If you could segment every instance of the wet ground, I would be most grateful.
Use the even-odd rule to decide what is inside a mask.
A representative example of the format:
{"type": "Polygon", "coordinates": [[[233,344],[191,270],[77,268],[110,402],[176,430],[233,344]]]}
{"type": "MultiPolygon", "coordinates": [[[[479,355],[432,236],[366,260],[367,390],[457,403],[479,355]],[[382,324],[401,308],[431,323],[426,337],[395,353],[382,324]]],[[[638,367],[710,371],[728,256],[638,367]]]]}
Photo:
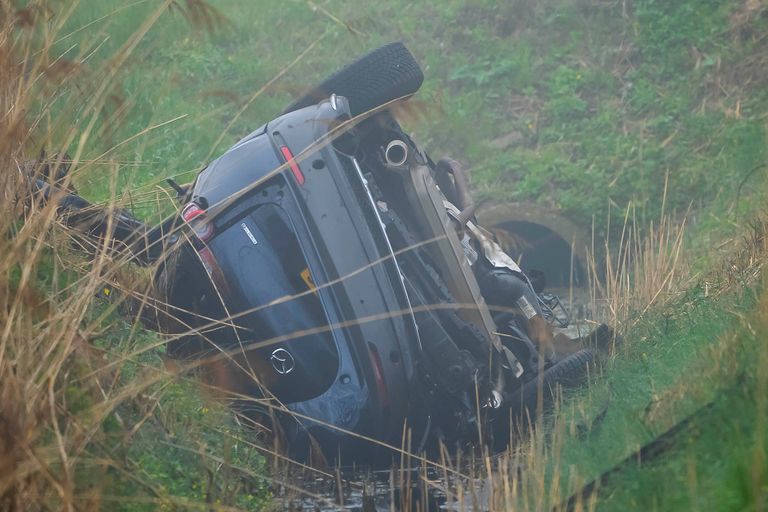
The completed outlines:
{"type": "Polygon", "coordinates": [[[339,471],[335,477],[312,476],[294,477],[291,484],[301,489],[302,496],[298,496],[295,489],[282,488],[277,500],[282,503],[284,510],[300,512],[345,510],[367,512],[380,512],[397,510],[430,511],[455,511],[488,510],[488,490],[483,480],[462,479],[459,483],[455,477],[448,476],[437,469],[414,468],[371,471],[349,469],[339,471]]]}
{"type": "Polygon", "coordinates": [[[450,506],[447,501],[446,494],[438,488],[443,480],[435,471],[427,471],[428,480],[439,485],[424,486],[423,471],[418,469],[408,470],[387,470],[371,471],[349,469],[339,471],[334,479],[321,476],[298,477],[294,479],[294,484],[307,494],[298,498],[294,491],[285,489],[282,501],[285,510],[300,511],[320,511],[343,510],[372,512],[409,509],[430,510],[440,510],[450,506]]]}

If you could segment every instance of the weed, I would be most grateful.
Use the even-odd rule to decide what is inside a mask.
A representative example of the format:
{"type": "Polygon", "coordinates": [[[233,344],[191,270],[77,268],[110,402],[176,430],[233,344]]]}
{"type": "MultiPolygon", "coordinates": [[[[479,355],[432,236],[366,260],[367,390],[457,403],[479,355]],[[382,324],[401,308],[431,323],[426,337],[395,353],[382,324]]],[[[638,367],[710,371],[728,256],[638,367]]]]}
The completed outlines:
{"type": "Polygon", "coordinates": [[[55,225],[52,207],[32,207],[25,223],[19,164],[44,148],[71,152],[74,183],[85,196],[130,207],[146,219],[159,215],[169,202],[160,185],[167,176],[190,177],[212,155],[280,111],[290,98],[369,46],[403,37],[428,70],[421,111],[408,124],[424,145],[471,162],[475,188],[494,200],[534,200],[561,209],[584,226],[621,211],[622,221],[596,227],[596,245],[606,250],[605,262],[592,261],[594,287],[613,319],[630,328],[626,349],[600,371],[606,378],[563,403],[546,425],[516,448],[493,459],[487,453],[467,477],[462,461],[441,464],[448,497],[498,509],[548,510],[704,402],[719,397],[666,462],[626,469],[604,494],[579,495],[575,508],[758,508],[764,501],[765,352],[758,340],[765,334],[764,301],[755,302],[761,250],[734,255],[728,243],[704,264],[691,261],[695,253],[729,240],[764,189],[766,82],[766,20],[763,2],[517,0],[504,7],[485,0],[424,5],[411,2],[218,2],[215,9],[199,2],[58,2],[0,3],[0,188],[4,197],[0,230],[0,506],[13,509],[35,502],[41,508],[258,508],[266,502],[265,448],[220,405],[205,399],[188,375],[164,368],[161,341],[117,316],[118,304],[99,304],[94,298],[106,282],[128,293],[147,276],[131,274],[99,249],[87,260],[73,253],[67,233],[55,225]],[[490,151],[486,142],[513,131],[522,134],[513,152],[490,151]],[[682,230],[680,211],[695,226],[682,230]],[[300,65],[286,69],[299,55],[300,65]]]}
{"type": "MultiPolygon", "coordinates": [[[[131,276],[101,247],[92,247],[88,258],[71,249],[72,235],[56,224],[56,201],[43,206],[32,200],[27,173],[40,173],[71,159],[71,170],[60,185],[69,189],[71,177],[93,162],[79,160],[109,100],[116,66],[125,61],[153,21],[165,13],[165,5],[155,10],[102,67],[90,67],[86,79],[75,70],[84,69],[85,54],[72,59],[70,65],[51,74],[51,64],[57,54],[51,44],[62,34],[34,14],[49,9],[45,4],[33,4],[21,10],[3,2],[0,23],[1,41],[0,102],[5,113],[0,124],[0,179],[6,194],[0,228],[0,372],[2,403],[0,410],[0,508],[13,510],[92,509],[120,507],[126,510],[176,508],[182,505],[260,508],[267,495],[261,470],[265,459],[252,443],[242,441],[242,429],[223,406],[205,402],[197,386],[166,371],[159,351],[149,350],[141,357],[119,365],[110,364],[122,354],[156,340],[115,315],[120,302],[100,305],[96,297],[106,284],[131,276]],[[74,144],[73,157],[55,154],[30,166],[23,162],[36,146],[59,147],[74,144]],[[68,125],[63,116],[76,112],[91,123],[68,125]],[[40,100],[54,85],[61,92],[51,101],[40,100]],[[96,76],[108,82],[87,83],[96,76]]],[[[104,155],[103,162],[112,167],[117,164],[104,155]]]]}

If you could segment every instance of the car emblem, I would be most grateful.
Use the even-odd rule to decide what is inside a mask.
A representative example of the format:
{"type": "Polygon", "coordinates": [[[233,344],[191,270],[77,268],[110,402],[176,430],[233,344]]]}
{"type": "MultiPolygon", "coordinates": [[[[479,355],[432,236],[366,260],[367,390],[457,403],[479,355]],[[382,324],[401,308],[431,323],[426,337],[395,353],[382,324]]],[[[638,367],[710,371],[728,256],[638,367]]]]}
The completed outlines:
{"type": "Polygon", "coordinates": [[[242,222],[240,225],[252,243],[254,245],[258,245],[258,241],[257,240],[245,222],[242,222]]]}
{"type": "Polygon", "coordinates": [[[292,355],[286,350],[282,348],[278,348],[273,351],[270,358],[271,363],[274,369],[280,374],[284,375],[289,373],[295,368],[295,361],[292,355]]]}

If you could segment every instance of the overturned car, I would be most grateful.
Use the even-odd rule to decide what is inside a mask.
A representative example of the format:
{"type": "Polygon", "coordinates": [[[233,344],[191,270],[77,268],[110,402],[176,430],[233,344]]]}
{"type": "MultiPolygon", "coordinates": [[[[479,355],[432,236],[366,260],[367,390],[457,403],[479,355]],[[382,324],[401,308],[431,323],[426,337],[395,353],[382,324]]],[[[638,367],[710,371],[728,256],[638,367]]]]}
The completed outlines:
{"type": "Polygon", "coordinates": [[[226,390],[234,408],[260,424],[268,417],[294,457],[306,458],[312,451],[342,461],[391,454],[389,447],[401,447],[405,433],[411,450],[418,451],[437,445],[473,442],[480,432],[499,445],[510,440],[510,418],[525,418],[557,383],[576,383],[593,360],[593,353],[576,342],[559,354],[538,291],[487,231],[477,225],[466,177],[459,164],[447,159],[435,162],[401,129],[390,107],[418,91],[424,77],[412,54],[399,42],[372,51],[332,76],[291,105],[284,114],[251,133],[200,172],[193,184],[176,187],[180,201],[179,213],[151,228],[124,211],[112,219],[72,192],[57,190],[55,176],[36,175],[32,181],[41,197],[56,197],[64,220],[88,237],[113,239],[112,249],[128,254],[134,263],[155,268],[157,303],[146,323],[169,335],[168,355],[207,370],[216,386],[226,390]]]}

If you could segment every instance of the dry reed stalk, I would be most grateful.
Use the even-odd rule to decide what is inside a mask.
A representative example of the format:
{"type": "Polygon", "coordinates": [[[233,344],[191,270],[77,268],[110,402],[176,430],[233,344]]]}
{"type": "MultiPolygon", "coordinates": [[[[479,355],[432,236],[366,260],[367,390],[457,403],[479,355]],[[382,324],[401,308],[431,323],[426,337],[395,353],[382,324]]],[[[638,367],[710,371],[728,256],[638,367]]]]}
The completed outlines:
{"type": "MultiPolygon", "coordinates": [[[[113,82],[139,42],[168,9],[170,1],[162,2],[101,69],[87,69],[86,62],[96,46],[83,43],[80,55],[65,57],[55,53],[56,44],[70,35],[61,31],[75,4],[62,6],[34,0],[21,9],[14,1],[2,0],[0,6],[0,189],[2,193],[0,224],[0,430],[0,508],[4,510],[99,509],[113,502],[142,501],[141,497],[103,496],[100,489],[104,469],[110,468],[138,482],[132,462],[111,460],[107,451],[94,458],[92,451],[105,443],[102,425],[109,416],[126,428],[126,439],[130,439],[148,418],[126,426],[116,411],[125,401],[144,400],[140,395],[157,383],[159,393],[175,376],[161,368],[141,367],[137,381],[126,384],[120,380],[121,365],[104,370],[106,353],[90,342],[102,332],[105,313],[93,319],[93,300],[105,282],[119,280],[125,263],[114,259],[105,245],[92,247],[88,264],[70,250],[70,236],[57,224],[56,199],[46,204],[34,204],[26,174],[60,166],[65,156],[53,155],[30,166],[23,163],[42,148],[74,147],[73,157],[66,163],[78,171],[96,163],[80,160],[88,143],[100,135],[94,126],[110,100],[113,82]],[[54,116],[51,107],[54,100],[69,97],[54,116]],[[71,122],[75,110],[85,125],[71,122]],[[88,406],[73,404],[73,396],[79,396],[88,406]],[[88,73],[88,81],[77,80],[88,73]]],[[[183,501],[162,494],[152,482],[141,482],[153,499],[168,506],[183,501]]],[[[174,4],[192,17],[204,3],[199,0],[174,4]]],[[[201,22],[208,23],[213,11],[206,10],[201,22]]],[[[72,172],[59,185],[68,189],[72,172]]],[[[131,337],[138,327],[134,322],[131,337]]]]}
{"type": "Polygon", "coordinates": [[[634,210],[630,204],[625,213],[620,240],[615,244],[606,239],[604,247],[604,265],[598,263],[595,248],[590,251],[588,270],[592,303],[598,308],[598,315],[608,323],[627,330],[653,307],[661,307],[671,298],[679,295],[691,279],[688,259],[685,254],[684,241],[686,218],[677,219],[674,215],[663,213],[658,223],[651,223],[647,229],[643,230],[634,216],[634,210]]]}
{"type": "MultiPolygon", "coordinates": [[[[130,343],[139,328],[135,321],[126,340],[126,357],[96,349],[89,341],[99,336],[111,309],[92,318],[92,299],[107,282],[140,299],[141,307],[167,307],[134,285],[120,284],[127,260],[110,253],[107,242],[86,247],[92,258],[85,260],[70,251],[68,230],[56,224],[56,200],[44,205],[30,203],[23,162],[41,147],[74,147],[73,156],[55,155],[37,162],[35,171],[67,163],[73,168],[60,185],[62,189],[68,188],[71,177],[95,165],[119,165],[110,155],[129,140],[116,143],[95,159],[84,160],[85,148],[90,141],[102,137],[95,126],[111,95],[111,84],[142,38],[171,4],[178,8],[179,2],[163,2],[101,69],[86,69],[85,62],[99,42],[87,48],[66,64],[52,53],[54,45],[69,36],[60,32],[68,13],[50,23],[39,23],[33,14],[18,16],[9,2],[3,2],[0,32],[0,90],[3,115],[0,126],[0,186],[6,195],[0,227],[4,235],[0,240],[0,399],[0,507],[10,509],[98,509],[111,503],[143,502],[185,507],[191,504],[164,493],[152,482],[136,477],[136,463],[92,456],[91,449],[104,443],[101,425],[112,416],[126,429],[125,440],[129,442],[157,410],[157,398],[135,425],[125,424],[116,410],[128,401],[139,406],[148,399],[142,395],[153,389],[152,396],[197,366],[192,364],[171,372],[139,362],[146,349],[133,350],[130,343]],[[101,493],[98,479],[89,482],[94,467],[110,468],[147,489],[148,497],[111,496],[101,493]],[[52,117],[49,102],[39,100],[43,92],[59,98],[71,93],[72,99],[52,117]],[[86,397],[87,407],[75,412],[68,402],[68,394],[73,388],[86,397]],[[126,384],[119,375],[126,364],[138,366],[138,377],[126,384]],[[75,91],[68,84],[87,72],[91,86],[75,91]],[[53,290],[40,284],[39,276],[53,273],[53,290]],[[85,121],[79,126],[68,122],[75,112],[85,121]],[[16,221],[24,213],[24,223],[16,221]]],[[[279,445],[272,449],[239,439],[286,465],[302,466],[280,454],[279,445]]],[[[225,389],[214,389],[233,399],[254,400],[225,389]]],[[[409,439],[401,452],[407,458],[426,462],[425,458],[408,454],[409,439]]],[[[46,3],[34,4],[30,12],[48,12],[46,3]]],[[[205,459],[224,465],[215,455],[204,453],[205,459]]],[[[113,198],[106,206],[113,212],[119,205],[113,198]]],[[[131,139],[140,137],[162,124],[144,130],[131,139]]],[[[149,350],[162,347],[168,339],[152,345],[149,350]]],[[[185,4],[191,10],[202,3],[197,1],[185,4]]],[[[251,368],[239,368],[258,380],[251,368]]],[[[222,360],[231,361],[233,354],[222,353],[222,360]]],[[[230,320],[210,319],[213,325],[230,320]]],[[[234,468],[247,475],[247,468],[234,468]]],[[[232,432],[220,433],[234,439],[232,432]]]]}
{"type": "MultiPolygon", "coordinates": [[[[84,72],[88,51],[67,65],[51,54],[52,45],[62,38],[55,27],[42,26],[42,47],[35,46],[41,41],[25,31],[34,14],[12,14],[11,2],[3,1],[0,22],[0,140],[0,188],[4,194],[0,244],[0,420],[0,507],[17,509],[29,503],[39,503],[41,508],[99,508],[102,504],[123,501],[131,498],[101,495],[97,489],[83,489],[76,476],[80,464],[87,459],[86,448],[99,440],[98,425],[123,402],[133,399],[151,386],[178,377],[159,368],[141,367],[141,381],[127,387],[115,384],[122,365],[134,361],[146,350],[159,348],[169,340],[162,340],[147,349],[128,350],[124,357],[107,362],[88,340],[97,334],[101,323],[88,318],[92,298],[106,281],[119,285],[124,262],[113,259],[104,247],[96,247],[93,260],[77,269],[78,277],[73,284],[50,291],[41,288],[35,278],[42,268],[53,267],[54,277],[72,267],[72,258],[57,236],[54,205],[33,207],[23,225],[16,221],[25,189],[19,166],[32,146],[77,147],[72,163],[78,170],[111,162],[107,157],[125,141],[119,143],[97,158],[85,162],[82,150],[90,137],[98,137],[94,125],[110,95],[109,85],[141,39],[172,2],[165,2],[118,51],[105,70],[89,71],[100,77],[84,108],[86,127],[69,128],[65,117],[46,122],[47,110],[37,111],[39,103],[34,94],[53,80],[64,81],[84,72]],[[67,408],[67,388],[75,379],[96,404],[78,416],[67,408]]],[[[666,217],[644,237],[634,221],[629,227],[630,209],[625,218],[625,230],[614,258],[606,258],[605,279],[597,281],[597,262],[591,261],[594,291],[602,297],[615,323],[623,323],[673,295],[687,275],[682,246],[684,226],[666,217]]],[[[562,432],[557,430],[552,444],[540,433],[534,433],[524,447],[516,447],[493,461],[488,453],[482,453],[476,475],[465,475],[462,464],[445,458],[437,464],[409,451],[410,441],[406,430],[400,450],[404,466],[413,459],[423,466],[433,465],[457,485],[448,491],[462,506],[482,501],[473,487],[477,481],[487,481],[490,503],[494,509],[507,509],[523,502],[525,510],[549,510],[553,505],[547,497],[560,495],[562,489],[578,486],[576,476],[567,482],[545,479],[547,465],[560,457],[562,432]]],[[[274,448],[257,447],[288,465],[295,465],[274,448]]],[[[133,293],[148,307],[154,307],[147,290],[133,293]]],[[[208,10],[195,19],[205,26],[212,18],[208,10]]],[[[173,497],[157,497],[153,504],[174,504],[173,497]]],[[[400,484],[410,492],[410,472],[400,484]]],[[[592,510],[595,503],[585,496],[584,509],[592,510]]],[[[131,470],[107,459],[99,463],[131,470]]],[[[227,461],[208,454],[209,458],[223,465],[227,461]]],[[[143,423],[131,426],[129,438],[143,423]]],[[[406,494],[402,505],[410,506],[410,496],[406,494]]],[[[257,379],[254,370],[242,368],[257,379]]],[[[222,353],[222,360],[235,355],[222,353]]],[[[229,393],[232,398],[250,398],[229,393]]],[[[130,336],[139,328],[135,322],[130,336]]],[[[186,5],[200,5],[199,0],[186,5]]]]}

